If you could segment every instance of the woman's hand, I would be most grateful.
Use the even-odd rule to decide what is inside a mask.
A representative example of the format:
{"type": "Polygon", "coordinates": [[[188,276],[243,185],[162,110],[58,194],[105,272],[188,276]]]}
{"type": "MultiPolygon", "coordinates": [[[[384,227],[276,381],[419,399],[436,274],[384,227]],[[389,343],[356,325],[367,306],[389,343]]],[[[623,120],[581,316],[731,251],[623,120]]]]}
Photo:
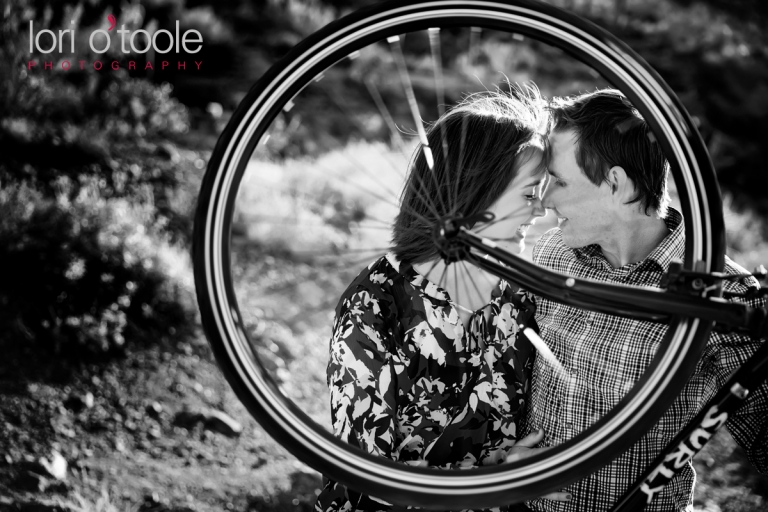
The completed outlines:
{"type": "MultiPolygon", "coordinates": [[[[544,430],[540,429],[537,431],[533,432],[521,439],[509,450],[509,454],[506,459],[506,462],[514,462],[534,455],[546,451],[550,447],[538,448],[534,447],[544,439],[544,430]]],[[[558,501],[569,501],[573,498],[569,492],[554,492],[541,496],[540,498],[558,501]]]]}

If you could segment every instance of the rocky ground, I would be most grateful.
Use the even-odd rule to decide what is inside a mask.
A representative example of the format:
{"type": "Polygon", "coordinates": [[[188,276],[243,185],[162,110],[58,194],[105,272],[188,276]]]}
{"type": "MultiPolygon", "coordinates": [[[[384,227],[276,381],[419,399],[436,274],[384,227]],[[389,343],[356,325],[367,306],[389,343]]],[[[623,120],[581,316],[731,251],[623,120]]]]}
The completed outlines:
{"type": "Polygon", "coordinates": [[[0,510],[235,510],[309,510],[321,485],[321,476],[289,455],[283,448],[269,438],[243,408],[221,376],[206,345],[181,343],[174,347],[157,347],[132,354],[103,368],[85,367],[63,375],[52,361],[34,361],[33,354],[23,351],[5,359],[1,379],[3,395],[0,407],[0,453],[0,510]]]}
{"type": "MultiPolygon", "coordinates": [[[[309,511],[321,486],[321,477],[273,441],[249,415],[226,384],[202,338],[195,342],[147,349],[133,353],[102,368],[94,366],[62,371],[58,360],[44,360],[30,351],[18,350],[5,353],[0,378],[3,393],[0,408],[0,510],[75,511],[151,510],[155,511],[226,510],[309,511]]],[[[726,432],[719,433],[697,460],[698,476],[697,509],[710,512],[724,511],[763,512],[768,504],[768,479],[755,474],[726,432]]]]}

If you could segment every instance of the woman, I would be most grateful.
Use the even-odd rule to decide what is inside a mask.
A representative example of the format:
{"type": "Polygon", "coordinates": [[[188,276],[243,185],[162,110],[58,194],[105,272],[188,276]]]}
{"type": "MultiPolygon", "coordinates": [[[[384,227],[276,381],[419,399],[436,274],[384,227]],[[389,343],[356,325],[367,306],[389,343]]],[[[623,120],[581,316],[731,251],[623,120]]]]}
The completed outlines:
{"type": "MultiPolygon", "coordinates": [[[[514,95],[490,93],[471,96],[443,116],[427,132],[434,163],[431,169],[424,151],[417,149],[402,197],[400,211],[393,227],[393,251],[367,266],[343,294],[337,306],[328,367],[334,434],[367,452],[409,464],[445,468],[467,468],[504,462],[513,451],[525,405],[534,350],[520,332],[520,325],[533,323],[531,299],[504,280],[500,282],[461,262],[445,268],[431,234],[436,219],[457,211],[466,216],[491,210],[499,222],[484,229],[482,235],[504,240],[521,251],[526,229],[545,213],[539,201],[546,177],[543,159],[545,139],[538,133],[544,116],[538,92],[517,90],[514,95]]],[[[315,509],[320,512],[343,510],[393,510],[392,506],[377,498],[364,496],[331,480],[321,492],[315,509]]],[[[532,446],[541,439],[530,436],[516,444],[532,446]]]]}

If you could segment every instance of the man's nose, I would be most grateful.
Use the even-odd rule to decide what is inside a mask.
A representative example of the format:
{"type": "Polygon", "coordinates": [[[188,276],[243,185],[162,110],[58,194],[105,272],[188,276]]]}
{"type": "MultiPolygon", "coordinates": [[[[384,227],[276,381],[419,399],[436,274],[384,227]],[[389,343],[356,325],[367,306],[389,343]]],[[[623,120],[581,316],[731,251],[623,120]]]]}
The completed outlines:
{"type": "Polygon", "coordinates": [[[553,200],[552,187],[549,188],[545,193],[541,200],[541,204],[543,208],[548,209],[554,209],[556,206],[553,200]]]}

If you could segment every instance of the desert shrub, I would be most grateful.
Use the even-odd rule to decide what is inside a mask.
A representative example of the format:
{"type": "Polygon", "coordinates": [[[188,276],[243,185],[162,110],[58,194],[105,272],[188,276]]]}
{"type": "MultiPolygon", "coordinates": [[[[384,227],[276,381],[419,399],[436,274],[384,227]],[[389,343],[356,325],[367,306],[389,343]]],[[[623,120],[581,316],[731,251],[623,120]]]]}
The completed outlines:
{"type": "Polygon", "coordinates": [[[759,265],[768,266],[768,223],[753,210],[735,200],[731,194],[725,194],[723,209],[726,231],[727,248],[726,253],[735,261],[751,271],[759,265]]]}
{"type": "Polygon", "coordinates": [[[115,78],[99,96],[98,107],[88,107],[92,100],[85,90],[34,77],[29,78],[29,90],[24,95],[38,98],[28,103],[42,106],[39,114],[32,108],[15,112],[0,122],[0,180],[15,183],[25,183],[50,199],[59,193],[62,178],[67,182],[70,199],[80,193],[81,184],[96,179],[102,197],[145,201],[146,196],[153,200],[155,220],[164,219],[175,237],[186,239],[191,231],[191,196],[181,208],[173,208],[173,199],[183,188],[189,197],[198,181],[199,168],[193,167],[194,161],[185,161],[176,140],[188,130],[188,118],[186,108],[171,97],[170,85],[158,86],[125,76],[115,78]],[[57,114],[57,109],[67,109],[59,99],[67,96],[72,111],[83,113],[76,116],[57,114]],[[67,95],[52,91],[67,90],[67,95]],[[150,195],[143,194],[148,188],[150,195]]]}
{"type": "Polygon", "coordinates": [[[252,161],[246,173],[240,191],[234,216],[233,233],[260,248],[264,254],[280,255],[297,260],[323,259],[332,254],[343,254],[366,248],[388,246],[390,234],[385,224],[379,229],[360,229],[360,223],[369,225],[380,219],[391,219],[396,213],[396,194],[400,191],[402,178],[407,162],[405,156],[389,156],[389,148],[385,144],[360,142],[315,158],[285,159],[278,161],[252,161]],[[361,162],[367,162],[365,170],[361,170],[361,162]]]}
{"type": "Polygon", "coordinates": [[[167,276],[180,268],[189,269],[188,257],[183,250],[170,244],[152,223],[153,211],[147,204],[134,204],[124,199],[100,198],[95,184],[86,185],[71,203],[63,193],[56,199],[48,199],[38,191],[26,185],[13,184],[0,191],[0,265],[7,270],[0,291],[3,323],[18,335],[57,353],[105,352],[124,346],[126,333],[150,333],[172,326],[181,326],[188,315],[178,297],[190,289],[181,282],[172,283],[167,276]]]}
{"type": "MultiPolygon", "coordinates": [[[[186,246],[191,230],[194,195],[204,163],[197,152],[183,147],[183,137],[189,129],[188,109],[172,97],[172,86],[130,77],[126,71],[28,72],[19,62],[27,58],[23,45],[14,45],[27,18],[52,20],[51,3],[17,0],[0,23],[0,27],[9,44],[0,49],[0,66],[14,70],[0,82],[0,181],[0,262],[7,271],[0,281],[0,329],[12,334],[11,339],[28,342],[46,351],[78,357],[91,353],[112,353],[141,340],[158,340],[170,330],[180,330],[193,314],[191,272],[186,246]]],[[[107,7],[106,3],[71,15],[76,19],[87,19],[90,11],[107,7]]],[[[55,9],[82,9],[58,5],[55,9]]]]}

